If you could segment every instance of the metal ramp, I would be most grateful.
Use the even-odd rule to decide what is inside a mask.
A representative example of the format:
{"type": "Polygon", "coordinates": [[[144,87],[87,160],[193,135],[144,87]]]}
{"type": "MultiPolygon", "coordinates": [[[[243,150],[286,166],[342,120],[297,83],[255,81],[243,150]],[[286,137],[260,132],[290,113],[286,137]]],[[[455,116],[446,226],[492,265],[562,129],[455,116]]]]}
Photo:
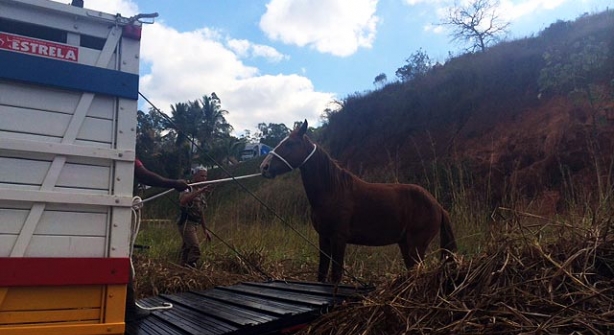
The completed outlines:
{"type": "Polygon", "coordinates": [[[346,285],[339,285],[334,293],[334,285],[313,282],[281,281],[277,280],[263,283],[251,282],[240,283],[232,286],[218,287],[209,290],[185,292],[171,295],[162,295],[141,300],[139,304],[149,307],[161,306],[164,302],[174,304],[172,309],[154,311],[150,316],[135,323],[127,324],[126,335],[194,335],[199,334],[208,335],[231,334],[235,335],[262,334],[288,334],[299,329],[322,314],[326,313],[335,305],[345,301],[356,301],[374,288],[357,287],[346,285]]]}

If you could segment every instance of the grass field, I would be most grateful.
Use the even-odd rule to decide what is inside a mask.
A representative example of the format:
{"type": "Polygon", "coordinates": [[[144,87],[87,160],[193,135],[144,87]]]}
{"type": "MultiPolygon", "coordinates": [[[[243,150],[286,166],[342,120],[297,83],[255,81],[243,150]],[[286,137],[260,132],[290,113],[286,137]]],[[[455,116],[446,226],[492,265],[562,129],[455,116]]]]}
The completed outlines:
{"type": "MultiPolygon", "coordinates": [[[[614,328],[611,316],[614,312],[614,264],[613,211],[610,192],[596,197],[590,191],[576,192],[573,198],[563,199],[564,211],[552,212],[553,205],[542,199],[525,199],[510,197],[509,205],[492,206],[471,192],[474,186],[447,182],[453,189],[430,185],[432,192],[450,199],[448,207],[459,248],[453,266],[441,265],[437,251],[439,240],[435,239],[423,263],[409,272],[405,269],[397,245],[382,247],[349,246],[346,252],[344,282],[355,285],[372,284],[379,288],[365,302],[341,308],[330,318],[322,318],[305,332],[317,334],[384,334],[393,333],[464,334],[487,333],[516,334],[525,332],[568,333],[587,327],[594,330],[590,334],[602,334],[614,328]],[[370,320],[367,324],[352,322],[358,313],[370,320]]],[[[225,285],[232,285],[242,281],[264,281],[270,278],[315,281],[318,258],[317,235],[310,224],[308,206],[298,172],[265,181],[259,177],[246,180],[240,185],[230,182],[216,186],[209,203],[207,224],[214,236],[213,242],[201,242],[202,258],[196,270],[177,265],[181,241],[175,222],[178,212],[176,192],[153,201],[142,210],[142,225],[136,242],[149,248],[136,251],[134,257],[138,297],[225,285]]],[[[249,170],[237,175],[254,173],[249,170]]]]}

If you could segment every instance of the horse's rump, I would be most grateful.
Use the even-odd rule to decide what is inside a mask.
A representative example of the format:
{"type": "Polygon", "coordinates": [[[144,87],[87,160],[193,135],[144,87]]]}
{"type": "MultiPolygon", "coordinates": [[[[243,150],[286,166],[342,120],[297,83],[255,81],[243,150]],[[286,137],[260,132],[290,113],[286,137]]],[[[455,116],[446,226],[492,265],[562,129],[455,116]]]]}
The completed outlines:
{"type": "MultiPolygon", "coordinates": [[[[375,246],[380,246],[398,243],[406,238],[406,234],[419,233],[430,231],[434,234],[439,230],[442,208],[429,193],[419,186],[411,184],[397,184],[369,183],[359,180],[353,187],[352,196],[345,199],[345,201],[352,201],[351,208],[353,213],[347,227],[351,231],[348,243],[375,246]]],[[[331,225],[339,224],[337,218],[330,217],[331,225]]],[[[337,210],[343,206],[336,204],[330,210],[337,210]]]]}

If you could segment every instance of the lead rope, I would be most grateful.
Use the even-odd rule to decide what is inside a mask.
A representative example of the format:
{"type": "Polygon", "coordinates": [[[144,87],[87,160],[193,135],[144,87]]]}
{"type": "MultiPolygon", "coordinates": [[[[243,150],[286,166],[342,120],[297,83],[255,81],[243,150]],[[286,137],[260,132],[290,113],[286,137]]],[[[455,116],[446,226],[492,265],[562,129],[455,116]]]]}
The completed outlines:
{"type": "MultiPolygon", "coordinates": [[[[140,230],[140,226],[142,218],[141,211],[145,203],[155,199],[171,192],[175,189],[170,189],[163,192],[159,193],[144,200],[138,196],[133,197],[131,210],[132,214],[132,225],[129,249],[129,255],[132,277],[133,279],[135,276],[135,271],[132,258],[135,244],[140,230]]],[[[254,174],[230,178],[220,179],[188,184],[190,187],[207,184],[223,182],[228,180],[249,178],[261,175],[259,174],[254,174]]],[[[164,302],[162,306],[150,307],[141,306],[135,299],[135,304],[140,308],[151,311],[156,310],[165,310],[173,308],[173,304],[164,302]]],[[[270,279],[270,275],[263,272],[259,267],[255,266],[256,269],[270,279]]],[[[216,234],[209,230],[209,232],[217,238],[221,240],[216,234]]],[[[222,241],[228,248],[230,246],[222,240],[222,241]]]]}
{"type": "MultiPolygon", "coordinates": [[[[257,174],[253,174],[247,175],[231,178],[220,179],[195,183],[189,184],[189,186],[195,186],[222,182],[237,179],[242,179],[254,177],[262,175],[259,173],[255,173],[257,174]]],[[[142,202],[141,206],[145,203],[167,194],[173,191],[175,189],[169,189],[165,191],[154,195],[144,200],[139,200],[142,202]]]]}
{"type": "MultiPolygon", "coordinates": [[[[283,224],[291,229],[309,244],[313,246],[317,250],[321,252],[318,246],[311,242],[308,238],[293,227],[272,208],[269,206],[261,199],[241,183],[236,180],[238,178],[230,178],[247,193],[255,199],[265,208],[272,213],[274,217],[280,220],[283,224]]],[[[169,117],[153,104],[146,96],[139,92],[139,95],[152,106],[153,110],[155,111],[163,118],[171,124],[175,126],[178,131],[180,130],[169,117]]],[[[345,268],[342,270],[355,281],[365,287],[369,286],[352,274],[345,268]]],[[[249,264],[239,252],[230,246],[224,241],[210,231],[215,237],[219,239],[232,250],[244,261],[249,264]]],[[[317,151],[317,148],[313,142],[314,147],[308,158],[305,159],[298,168],[305,164],[310,157],[317,151]]],[[[231,175],[221,164],[216,164],[221,167],[223,171],[231,175]]],[[[209,159],[216,163],[216,160],[214,159],[205,152],[209,159]]],[[[258,265],[252,265],[260,272],[263,274],[265,273],[256,266],[258,265]]],[[[289,165],[286,160],[286,164],[292,170],[296,169],[289,165]]],[[[327,255],[329,259],[334,262],[331,256],[327,255]]],[[[199,147],[191,138],[192,143],[199,147]]],[[[271,278],[267,273],[264,277],[271,278]]],[[[279,155],[274,152],[275,157],[279,157],[279,155]]],[[[279,143],[276,147],[279,147],[279,143]]]]}
{"type": "MultiPolygon", "coordinates": [[[[132,212],[132,218],[131,222],[133,222],[131,229],[131,234],[129,250],[129,256],[132,278],[136,277],[135,276],[135,271],[133,261],[132,259],[134,247],[138,233],[140,229],[141,219],[141,210],[143,206],[143,201],[140,197],[136,196],[133,198],[131,210],[132,212]]],[[[165,302],[160,306],[152,307],[146,307],[139,304],[135,298],[135,305],[142,309],[151,311],[156,310],[165,310],[173,308],[173,304],[165,302]]]]}

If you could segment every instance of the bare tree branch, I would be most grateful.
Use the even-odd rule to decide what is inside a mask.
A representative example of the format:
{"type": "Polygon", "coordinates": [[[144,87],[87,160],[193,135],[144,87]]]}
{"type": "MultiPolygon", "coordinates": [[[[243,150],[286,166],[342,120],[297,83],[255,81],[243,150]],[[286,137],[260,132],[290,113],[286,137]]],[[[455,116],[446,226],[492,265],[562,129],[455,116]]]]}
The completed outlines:
{"type": "Polygon", "coordinates": [[[500,4],[499,0],[472,0],[468,5],[463,6],[456,2],[454,6],[449,8],[447,17],[441,21],[440,25],[446,25],[451,26],[453,30],[451,34],[452,41],[466,43],[470,45],[466,50],[472,52],[479,51],[483,51],[489,46],[499,41],[501,36],[506,34],[510,23],[500,18],[498,11],[500,4]]]}

